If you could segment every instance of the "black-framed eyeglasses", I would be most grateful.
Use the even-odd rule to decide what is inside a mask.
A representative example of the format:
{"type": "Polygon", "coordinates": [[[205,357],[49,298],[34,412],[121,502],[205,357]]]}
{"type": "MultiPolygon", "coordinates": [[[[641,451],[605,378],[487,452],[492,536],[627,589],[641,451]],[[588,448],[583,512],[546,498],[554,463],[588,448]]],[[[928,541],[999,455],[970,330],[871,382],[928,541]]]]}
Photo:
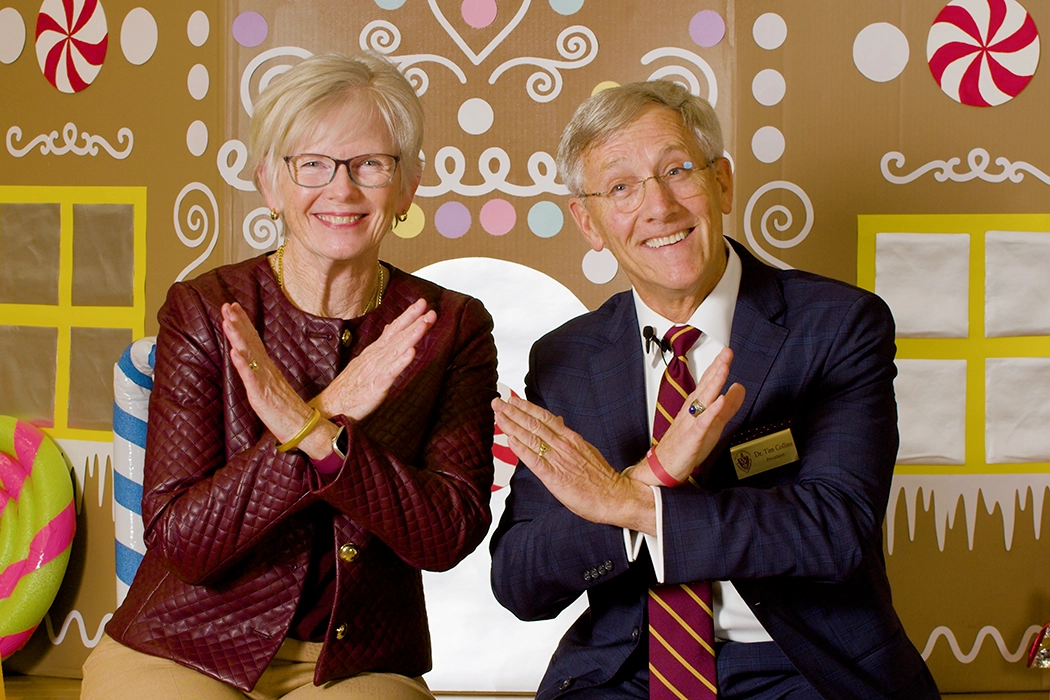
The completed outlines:
{"type": "Polygon", "coordinates": [[[332,181],[339,166],[344,165],[352,182],[361,187],[368,188],[379,188],[388,185],[394,177],[400,157],[392,155],[379,153],[365,154],[342,160],[321,154],[305,153],[283,157],[291,178],[298,186],[310,188],[324,187],[332,181]]]}
{"type": "Polygon", "coordinates": [[[626,214],[638,209],[644,199],[645,183],[652,179],[662,184],[676,197],[684,199],[696,196],[703,190],[702,184],[697,175],[715,163],[714,158],[698,168],[689,160],[669,166],[662,174],[655,174],[645,178],[614,181],[607,190],[600,192],[578,194],[580,198],[596,197],[605,199],[617,209],[626,214]]]}

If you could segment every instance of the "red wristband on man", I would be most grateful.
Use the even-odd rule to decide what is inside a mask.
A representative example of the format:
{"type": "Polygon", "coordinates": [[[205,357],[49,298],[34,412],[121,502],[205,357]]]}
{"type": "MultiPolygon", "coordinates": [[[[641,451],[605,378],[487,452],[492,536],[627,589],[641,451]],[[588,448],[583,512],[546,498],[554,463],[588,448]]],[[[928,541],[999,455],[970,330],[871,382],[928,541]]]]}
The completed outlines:
{"type": "Polygon", "coordinates": [[[651,470],[661,483],[672,488],[680,486],[683,482],[677,481],[670,476],[663,467],[655,453],[655,448],[650,448],[645,456],[651,470]]]}

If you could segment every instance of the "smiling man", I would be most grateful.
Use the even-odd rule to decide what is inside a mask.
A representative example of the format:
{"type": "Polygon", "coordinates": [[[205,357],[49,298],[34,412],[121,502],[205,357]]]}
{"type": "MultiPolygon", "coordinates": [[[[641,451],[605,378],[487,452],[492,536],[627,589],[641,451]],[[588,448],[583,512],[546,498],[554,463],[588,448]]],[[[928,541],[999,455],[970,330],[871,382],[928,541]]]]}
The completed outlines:
{"type": "Polygon", "coordinates": [[[523,620],[551,618],[585,593],[590,609],[565,633],[538,691],[537,700],[552,698],[894,698],[920,700],[939,697],[935,684],[892,607],[882,548],[882,529],[898,441],[893,383],[894,327],[888,308],[878,297],[851,286],[804,272],[769,268],[722,234],[722,217],[733,210],[733,172],[724,154],[720,127],[711,106],[674,83],[653,80],[602,91],[581,105],[562,137],[558,158],[576,224],[594,250],[611,250],[633,287],[544,337],[532,348],[526,400],[494,401],[497,421],[520,460],[504,516],[492,540],[492,586],[499,601],[523,620]]]}

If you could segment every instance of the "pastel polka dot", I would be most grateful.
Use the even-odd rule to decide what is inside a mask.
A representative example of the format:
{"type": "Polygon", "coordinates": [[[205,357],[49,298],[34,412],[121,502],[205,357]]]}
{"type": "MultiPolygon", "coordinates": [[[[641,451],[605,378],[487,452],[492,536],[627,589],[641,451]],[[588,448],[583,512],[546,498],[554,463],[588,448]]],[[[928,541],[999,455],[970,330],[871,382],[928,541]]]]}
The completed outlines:
{"type": "Polygon", "coordinates": [[[0,8],[0,62],[7,64],[13,63],[22,53],[26,39],[26,29],[24,21],[18,11],[10,7],[0,8]]]}
{"type": "Polygon", "coordinates": [[[722,41],[726,32],[726,25],[724,19],[716,12],[712,10],[703,10],[694,15],[690,22],[689,29],[690,36],[697,45],[706,48],[715,46],[722,41]]]}
{"type": "Polygon", "coordinates": [[[495,20],[497,13],[497,6],[495,0],[463,0],[461,7],[461,14],[464,20],[469,26],[480,29],[489,26],[495,20]]]}
{"type": "Polygon", "coordinates": [[[781,158],[785,149],[785,138],[780,130],[772,126],[765,126],[758,129],[752,137],[752,152],[758,160],[764,163],[773,163],[781,158]]]}
{"type": "Polygon", "coordinates": [[[268,24],[261,14],[253,11],[240,13],[233,21],[232,30],[234,39],[243,47],[250,48],[260,45],[266,38],[268,34],[268,24]]]}
{"type": "Polygon", "coordinates": [[[595,284],[606,284],[615,277],[618,270],[618,265],[616,259],[608,249],[600,251],[589,250],[584,256],[581,267],[586,279],[595,284]]]}
{"type": "Polygon", "coordinates": [[[459,202],[452,201],[442,204],[435,213],[434,222],[439,234],[447,238],[454,239],[459,238],[466,234],[471,225],[471,217],[470,212],[466,206],[459,202]]]}
{"type": "Polygon", "coordinates": [[[405,2],[405,0],[375,0],[375,4],[381,9],[388,10],[395,10],[401,7],[405,2]]]}
{"type": "Polygon", "coordinates": [[[207,67],[202,64],[195,64],[189,71],[187,79],[187,85],[189,93],[194,100],[201,100],[207,95],[210,85],[210,76],[207,67]]]}
{"type": "Polygon", "coordinates": [[[765,106],[772,106],[778,104],[786,94],[786,81],[781,73],[773,69],[764,69],[757,74],[752,82],[752,93],[756,101],[765,106]]]}
{"type": "Polygon", "coordinates": [[[775,13],[765,13],[757,18],[753,25],[752,34],[757,45],[766,50],[773,50],[778,48],[786,41],[787,31],[787,25],[783,18],[775,13]]]}
{"type": "Polygon", "coordinates": [[[210,22],[208,16],[203,11],[197,10],[190,17],[187,24],[187,37],[192,45],[198,47],[202,46],[208,39],[210,32],[210,22]]]}
{"type": "Polygon", "coordinates": [[[491,128],[494,120],[494,114],[491,105],[486,101],[480,98],[470,98],[463,103],[458,112],[458,122],[463,131],[469,134],[478,135],[485,133],[491,128]]]}
{"type": "Polygon", "coordinates": [[[150,59],[156,50],[158,39],[158,30],[156,21],[151,13],[144,8],[138,7],[131,10],[126,16],[121,26],[120,39],[121,49],[126,59],[133,65],[142,65],[150,59]]]}
{"type": "Polygon", "coordinates": [[[486,232],[495,236],[501,236],[511,232],[516,222],[516,212],[514,206],[508,201],[501,199],[493,199],[483,205],[479,214],[479,221],[486,232]]]}
{"type": "Polygon", "coordinates": [[[862,75],[875,82],[885,82],[895,79],[903,72],[909,60],[910,50],[907,38],[900,29],[890,23],[875,23],[867,26],[858,33],[853,43],[853,57],[855,65],[862,75]]]}
{"type": "Polygon", "coordinates": [[[611,81],[602,81],[595,86],[592,90],[591,94],[592,96],[604,90],[620,86],[619,82],[611,81]]]}
{"type": "Polygon", "coordinates": [[[564,16],[572,15],[579,11],[582,7],[584,3],[584,0],[549,0],[550,7],[556,12],[564,16]]]}
{"type": "Polygon", "coordinates": [[[535,235],[542,238],[551,238],[560,232],[564,224],[564,215],[561,208],[553,202],[547,200],[538,202],[531,207],[527,216],[527,220],[530,231],[535,235]]]}
{"type": "Polygon", "coordinates": [[[187,148],[192,155],[198,157],[204,154],[207,148],[208,140],[208,130],[206,124],[202,121],[196,120],[189,126],[186,136],[187,148]]]}
{"type": "Polygon", "coordinates": [[[426,217],[424,212],[417,204],[412,203],[407,212],[407,219],[403,222],[399,222],[393,230],[398,237],[405,239],[411,239],[417,237],[422,231],[426,222],[426,217]]]}

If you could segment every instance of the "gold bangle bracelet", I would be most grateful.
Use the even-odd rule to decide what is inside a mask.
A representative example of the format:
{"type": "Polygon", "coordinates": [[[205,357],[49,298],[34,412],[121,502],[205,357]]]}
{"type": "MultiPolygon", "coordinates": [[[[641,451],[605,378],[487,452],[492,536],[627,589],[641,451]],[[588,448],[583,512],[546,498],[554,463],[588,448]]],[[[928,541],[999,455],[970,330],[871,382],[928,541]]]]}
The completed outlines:
{"type": "Polygon", "coordinates": [[[299,444],[315,427],[321,419],[321,412],[315,407],[312,414],[304,426],[290,439],[283,443],[275,443],[276,451],[280,453],[284,453],[296,448],[299,444]]]}

